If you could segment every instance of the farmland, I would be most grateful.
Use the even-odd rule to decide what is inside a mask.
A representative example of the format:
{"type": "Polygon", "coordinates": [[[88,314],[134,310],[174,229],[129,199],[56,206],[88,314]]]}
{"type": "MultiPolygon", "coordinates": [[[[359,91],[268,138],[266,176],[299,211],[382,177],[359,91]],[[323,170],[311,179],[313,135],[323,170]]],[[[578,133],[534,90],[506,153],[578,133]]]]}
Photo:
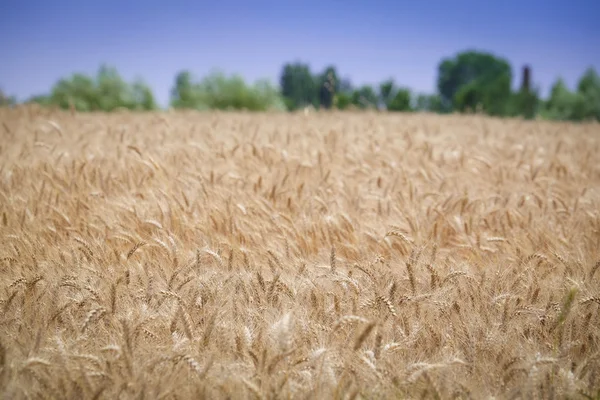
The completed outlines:
{"type": "Polygon", "coordinates": [[[224,112],[76,113],[20,108],[0,112],[0,398],[16,398],[345,398],[582,398],[600,396],[600,125],[495,119],[481,116],[374,113],[228,113],[224,112]]]}

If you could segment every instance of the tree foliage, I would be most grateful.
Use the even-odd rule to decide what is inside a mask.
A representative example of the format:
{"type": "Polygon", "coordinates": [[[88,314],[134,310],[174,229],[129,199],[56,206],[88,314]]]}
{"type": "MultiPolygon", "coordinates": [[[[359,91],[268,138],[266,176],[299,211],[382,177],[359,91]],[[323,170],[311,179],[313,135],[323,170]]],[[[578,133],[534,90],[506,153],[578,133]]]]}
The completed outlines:
{"type": "MultiPolygon", "coordinates": [[[[540,99],[539,88],[530,89],[528,73],[524,74],[524,83],[518,91],[512,91],[512,68],[506,60],[491,53],[467,50],[441,60],[437,67],[437,92],[414,95],[406,86],[398,85],[392,78],[373,85],[354,87],[350,79],[341,79],[336,67],[331,63],[319,73],[313,73],[309,65],[302,62],[285,63],[280,71],[279,88],[264,80],[248,85],[240,75],[227,76],[215,70],[197,82],[190,70],[180,71],[175,77],[169,104],[172,108],[204,110],[209,109],[262,111],[267,110],[295,110],[309,106],[324,109],[385,109],[389,111],[424,111],[441,113],[456,112],[479,112],[494,116],[521,117],[529,119],[537,117],[568,121],[600,120],[600,78],[593,68],[587,69],[580,78],[574,90],[570,90],[561,78],[555,82],[547,99],[540,99]]],[[[122,108],[138,110],[151,110],[158,107],[151,89],[140,78],[128,84],[113,66],[102,65],[94,77],[79,73],[58,80],[49,93],[32,97],[28,101],[44,105],[88,111],[110,111],[122,108]]],[[[16,99],[0,92],[0,106],[16,104],[16,99]]]]}
{"type": "Polygon", "coordinates": [[[335,96],[339,89],[339,82],[337,74],[336,68],[332,66],[328,66],[325,70],[320,76],[318,80],[319,84],[319,103],[321,107],[328,109],[332,108],[334,101],[335,96]]]}
{"type": "Polygon", "coordinates": [[[337,94],[336,94],[334,102],[335,107],[340,110],[345,110],[349,108],[353,105],[353,100],[352,95],[346,92],[342,92],[337,94]]]}
{"type": "Polygon", "coordinates": [[[505,60],[489,53],[470,51],[458,53],[455,57],[442,60],[438,68],[438,89],[444,107],[460,111],[475,110],[480,108],[486,113],[499,116],[505,114],[511,95],[511,84],[512,74],[510,64],[505,60]]]}
{"type": "Polygon", "coordinates": [[[594,119],[600,122],[600,77],[594,68],[588,68],[578,82],[577,89],[578,94],[581,96],[583,104],[582,109],[582,119],[594,119]]]}
{"type": "Polygon", "coordinates": [[[395,83],[393,79],[389,79],[382,82],[379,87],[379,93],[380,99],[383,104],[387,106],[390,102],[392,99],[394,93],[393,93],[395,89],[395,83]]]}
{"type": "Polygon", "coordinates": [[[280,79],[281,94],[284,98],[285,104],[289,110],[295,110],[309,105],[318,106],[318,98],[317,83],[316,79],[311,72],[309,65],[297,62],[286,64],[283,67],[280,79]]]}
{"type": "Polygon", "coordinates": [[[182,71],[176,77],[174,86],[172,90],[171,107],[178,108],[204,110],[209,109],[232,110],[264,111],[275,109],[280,110],[284,108],[284,104],[276,88],[266,81],[262,80],[257,82],[253,85],[247,85],[242,77],[238,75],[228,76],[218,71],[214,71],[205,77],[199,82],[194,82],[191,73],[187,71],[182,71]]]}
{"type": "Polygon", "coordinates": [[[407,88],[400,88],[396,90],[394,95],[387,106],[389,111],[412,111],[411,102],[411,91],[407,88]]]}
{"type": "Polygon", "coordinates": [[[552,87],[550,96],[545,105],[544,116],[550,119],[561,120],[569,120],[574,121],[583,119],[585,112],[584,96],[577,92],[571,92],[567,87],[563,79],[559,78],[552,87]]]}
{"type": "Polygon", "coordinates": [[[69,77],[60,79],[52,88],[49,95],[34,96],[28,101],[48,105],[55,105],[65,109],[72,107],[79,111],[111,111],[121,108],[136,110],[154,110],[157,106],[151,90],[140,78],[131,85],[125,81],[114,67],[102,65],[95,78],[81,73],[76,73],[69,77]]]}
{"type": "Polygon", "coordinates": [[[521,116],[527,119],[533,119],[539,112],[541,103],[537,89],[529,90],[520,89],[518,92],[512,94],[510,101],[507,107],[507,116],[521,116]]]}
{"type": "Polygon", "coordinates": [[[353,91],[351,100],[353,105],[359,108],[364,109],[370,109],[377,108],[378,104],[378,96],[372,86],[364,85],[359,88],[353,91]]]}

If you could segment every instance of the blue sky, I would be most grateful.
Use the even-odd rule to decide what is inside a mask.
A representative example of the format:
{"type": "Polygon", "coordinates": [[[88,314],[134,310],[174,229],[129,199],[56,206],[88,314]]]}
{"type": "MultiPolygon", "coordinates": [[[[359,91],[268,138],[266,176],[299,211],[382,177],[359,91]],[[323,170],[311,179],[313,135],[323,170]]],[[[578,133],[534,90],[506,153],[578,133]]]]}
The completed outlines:
{"type": "Polygon", "coordinates": [[[518,82],[521,66],[526,63],[532,66],[533,79],[545,95],[556,78],[561,75],[572,88],[586,68],[593,66],[600,73],[600,0],[545,1],[509,0],[398,1],[312,0],[295,1],[237,0],[200,1],[56,1],[0,0],[0,89],[21,99],[47,92],[58,79],[76,72],[94,74],[102,62],[116,67],[127,81],[140,76],[152,87],[159,102],[165,106],[176,72],[189,68],[198,79],[217,67],[227,73],[239,73],[251,81],[265,77],[277,84],[282,64],[289,61],[305,61],[317,72],[329,64],[335,64],[341,76],[350,78],[354,84],[376,83],[390,77],[418,92],[435,92],[437,65],[441,59],[466,49],[486,50],[507,58],[515,70],[518,82]]]}

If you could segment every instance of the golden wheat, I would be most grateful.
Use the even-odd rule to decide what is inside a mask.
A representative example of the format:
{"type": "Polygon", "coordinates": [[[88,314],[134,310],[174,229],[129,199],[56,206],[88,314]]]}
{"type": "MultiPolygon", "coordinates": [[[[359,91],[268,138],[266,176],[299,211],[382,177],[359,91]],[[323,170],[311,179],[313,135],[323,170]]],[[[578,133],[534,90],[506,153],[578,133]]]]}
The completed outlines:
{"type": "Polygon", "coordinates": [[[0,398],[342,398],[597,398],[600,394],[600,129],[599,125],[500,120],[477,116],[402,115],[367,113],[262,114],[173,112],[138,114],[80,114],[23,107],[0,111],[0,215],[0,398]]]}

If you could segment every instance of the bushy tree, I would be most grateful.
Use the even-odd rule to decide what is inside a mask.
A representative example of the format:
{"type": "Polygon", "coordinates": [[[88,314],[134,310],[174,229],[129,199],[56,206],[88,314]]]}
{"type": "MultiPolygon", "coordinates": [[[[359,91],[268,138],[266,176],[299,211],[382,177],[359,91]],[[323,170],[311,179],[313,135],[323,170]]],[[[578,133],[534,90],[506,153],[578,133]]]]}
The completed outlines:
{"type": "Polygon", "coordinates": [[[387,106],[388,111],[412,111],[411,102],[411,91],[407,88],[400,88],[396,90],[394,95],[387,106]]]}
{"type": "Polygon", "coordinates": [[[106,111],[111,111],[120,108],[135,108],[132,89],[128,83],[124,81],[118,72],[114,67],[102,65],[99,70],[96,79],[95,95],[100,109],[106,111]]]}
{"type": "Polygon", "coordinates": [[[72,107],[79,111],[111,111],[121,108],[143,110],[151,110],[157,107],[151,90],[141,79],[137,79],[133,84],[129,84],[123,79],[115,68],[102,64],[95,78],[81,73],[76,73],[67,78],[60,79],[52,88],[48,95],[40,95],[32,97],[28,102],[32,102],[44,105],[55,105],[65,109],[72,107]]]}
{"type": "Polygon", "coordinates": [[[243,78],[238,75],[227,76],[220,72],[214,71],[197,83],[193,82],[190,72],[185,71],[177,74],[175,85],[172,91],[171,105],[175,108],[202,109],[238,110],[261,111],[272,109],[280,110],[286,108],[277,90],[268,81],[260,80],[251,86],[246,84],[243,78]]]}
{"type": "Polygon", "coordinates": [[[412,111],[411,100],[412,95],[409,89],[405,87],[398,87],[392,78],[384,81],[379,85],[378,102],[386,107],[387,111],[412,111]]]}
{"type": "Polygon", "coordinates": [[[580,79],[577,86],[577,93],[581,96],[583,104],[582,108],[583,118],[586,119],[594,119],[600,122],[600,78],[595,69],[589,68],[584,73],[580,79]]]}
{"type": "Polygon", "coordinates": [[[150,87],[141,79],[137,79],[131,86],[133,104],[132,108],[140,110],[153,110],[158,108],[154,95],[150,87]]]}
{"type": "Polygon", "coordinates": [[[283,111],[287,108],[277,87],[272,84],[270,80],[264,79],[260,79],[254,83],[254,84],[251,88],[252,93],[260,99],[261,106],[260,110],[264,110],[283,111]]]}
{"type": "Polygon", "coordinates": [[[342,92],[335,95],[334,106],[340,110],[344,110],[349,108],[353,103],[351,94],[349,94],[345,92],[342,92]]]}
{"type": "Polygon", "coordinates": [[[541,114],[544,118],[555,120],[575,121],[592,120],[600,121],[600,78],[593,68],[589,68],[584,73],[579,80],[575,91],[570,91],[561,77],[553,84],[549,98],[544,103],[541,114]]]}
{"type": "Polygon", "coordinates": [[[339,82],[337,74],[336,68],[332,66],[328,66],[324,71],[319,77],[318,81],[319,83],[319,105],[324,108],[328,109],[332,108],[334,101],[335,96],[339,89],[339,82]]]}
{"type": "Polygon", "coordinates": [[[466,51],[458,54],[453,58],[444,59],[438,66],[438,90],[440,94],[443,108],[453,109],[463,111],[469,109],[475,110],[481,107],[487,114],[500,116],[507,114],[507,106],[511,96],[511,86],[512,74],[510,64],[505,60],[488,53],[472,51],[466,51]]]}
{"type": "Polygon", "coordinates": [[[66,109],[72,107],[79,111],[89,111],[100,110],[99,94],[92,78],[83,74],[77,73],[68,78],[61,79],[53,86],[46,102],[66,109]]]}
{"type": "Polygon", "coordinates": [[[319,102],[319,97],[317,79],[312,75],[309,65],[297,62],[285,64],[282,69],[280,80],[281,93],[284,99],[286,105],[289,110],[293,110],[304,107],[309,105],[318,106],[319,102]]]}
{"type": "Polygon", "coordinates": [[[180,108],[195,109],[200,103],[199,92],[198,85],[193,82],[193,77],[191,72],[186,70],[178,73],[175,78],[175,84],[171,92],[171,106],[175,108],[180,108]]]}
{"type": "Polygon", "coordinates": [[[394,79],[389,79],[382,82],[379,86],[379,96],[381,103],[387,106],[393,98],[394,93],[396,89],[394,79]]]}
{"type": "Polygon", "coordinates": [[[537,89],[531,90],[520,89],[520,90],[512,94],[507,109],[507,116],[521,116],[527,119],[532,119],[539,113],[541,104],[542,103],[539,97],[539,92],[537,89]]]}
{"type": "Polygon", "coordinates": [[[544,118],[556,120],[568,120],[575,121],[580,120],[583,118],[585,110],[584,97],[579,93],[570,91],[567,87],[563,79],[559,78],[552,87],[549,98],[546,102],[543,113],[544,118]]]}
{"type": "Polygon", "coordinates": [[[352,99],[354,90],[354,88],[351,82],[348,78],[343,78],[339,80],[338,90],[334,97],[334,107],[340,110],[345,110],[351,108],[353,105],[352,99]]]}
{"type": "Polygon", "coordinates": [[[359,108],[364,109],[368,109],[377,108],[378,104],[378,96],[372,86],[364,85],[359,88],[355,90],[352,95],[352,103],[359,108]]]}

